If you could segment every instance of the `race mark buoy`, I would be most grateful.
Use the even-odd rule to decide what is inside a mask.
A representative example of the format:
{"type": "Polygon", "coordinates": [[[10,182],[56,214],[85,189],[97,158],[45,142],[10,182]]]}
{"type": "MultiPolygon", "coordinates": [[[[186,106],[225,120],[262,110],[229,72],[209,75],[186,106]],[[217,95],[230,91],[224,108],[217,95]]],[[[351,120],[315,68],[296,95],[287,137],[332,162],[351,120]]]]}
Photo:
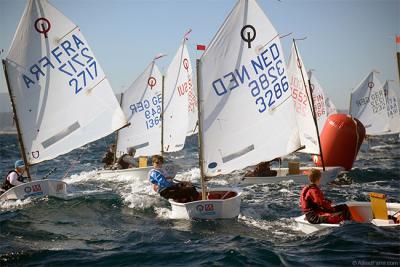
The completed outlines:
{"type": "MultiPolygon", "coordinates": [[[[325,166],[342,166],[348,172],[352,167],[365,136],[366,131],[364,126],[358,119],[354,118],[347,114],[332,114],[327,119],[320,136],[321,145],[325,166]]],[[[320,156],[314,156],[313,158],[315,165],[321,167],[322,163],[320,156]]]]}

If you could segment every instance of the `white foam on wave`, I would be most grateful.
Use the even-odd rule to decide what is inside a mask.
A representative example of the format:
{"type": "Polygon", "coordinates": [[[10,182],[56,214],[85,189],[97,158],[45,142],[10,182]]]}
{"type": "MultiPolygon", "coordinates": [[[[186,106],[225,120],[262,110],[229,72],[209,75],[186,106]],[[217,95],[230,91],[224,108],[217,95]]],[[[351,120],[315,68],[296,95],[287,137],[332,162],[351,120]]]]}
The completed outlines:
{"type": "Polygon", "coordinates": [[[156,207],[154,208],[156,215],[157,213],[157,217],[161,219],[171,219],[172,215],[172,210],[164,207],[156,207]]]}
{"type": "Polygon", "coordinates": [[[4,211],[8,211],[13,210],[24,207],[32,203],[32,199],[31,198],[27,198],[23,200],[13,200],[1,201],[0,204],[0,210],[4,211]]]}
{"type": "Polygon", "coordinates": [[[69,184],[75,184],[82,183],[86,182],[95,178],[97,179],[96,170],[91,171],[85,172],[85,171],[78,174],[74,174],[70,176],[63,179],[63,181],[64,181],[69,184]]]}
{"type": "Polygon", "coordinates": [[[285,240],[292,239],[297,237],[297,233],[290,233],[290,231],[297,231],[297,225],[293,219],[289,218],[281,218],[278,220],[272,221],[268,221],[257,218],[250,217],[240,214],[238,218],[238,221],[243,223],[251,227],[257,228],[261,230],[271,232],[272,236],[280,240],[285,240]]]}
{"type": "Polygon", "coordinates": [[[138,179],[134,179],[126,179],[127,183],[119,183],[119,187],[116,191],[118,192],[121,197],[123,201],[129,208],[136,209],[144,209],[152,207],[157,206],[160,201],[158,194],[154,192],[150,184],[146,179],[145,181],[138,179]]]}
{"type": "Polygon", "coordinates": [[[397,147],[397,145],[387,144],[383,145],[380,145],[372,146],[371,145],[370,150],[387,150],[388,148],[392,148],[397,147]]]}

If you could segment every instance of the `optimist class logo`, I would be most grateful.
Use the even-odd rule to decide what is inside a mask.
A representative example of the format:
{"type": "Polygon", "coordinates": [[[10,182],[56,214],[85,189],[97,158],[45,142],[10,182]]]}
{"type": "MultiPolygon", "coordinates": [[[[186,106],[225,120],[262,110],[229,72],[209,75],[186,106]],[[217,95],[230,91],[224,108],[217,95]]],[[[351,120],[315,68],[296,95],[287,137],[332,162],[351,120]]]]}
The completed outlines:
{"type": "Polygon", "coordinates": [[[47,33],[50,31],[51,27],[50,21],[48,19],[44,18],[39,18],[35,21],[34,26],[36,30],[36,31],[42,34],[44,34],[45,38],[49,38],[48,37],[47,33]]]}
{"type": "Polygon", "coordinates": [[[157,82],[155,78],[153,77],[149,77],[148,82],[149,87],[150,85],[150,89],[151,89],[155,86],[157,82]]]}

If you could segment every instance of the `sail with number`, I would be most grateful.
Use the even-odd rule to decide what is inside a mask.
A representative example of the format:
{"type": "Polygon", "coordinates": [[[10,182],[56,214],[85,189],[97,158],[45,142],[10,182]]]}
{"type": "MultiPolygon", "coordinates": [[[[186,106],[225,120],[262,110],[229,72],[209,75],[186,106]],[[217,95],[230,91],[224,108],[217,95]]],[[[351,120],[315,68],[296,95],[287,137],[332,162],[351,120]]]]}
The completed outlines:
{"type": "Polygon", "coordinates": [[[186,44],[186,38],[184,38],[166,72],[164,87],[164,94],[163,131],[163,152],[174,152],[183,149],[187,133],[189,120],[189,111],[188,113],[189,101],[188,92],[192,90],[193,81],[192,80],[192,68],[188,51],[186,44]]]}
{"type": "Polygon", "coordinates": [[[375,73],[371,71],[352,92],[350,102],[349,114],[358,119],[362,122],[366,130],[366,135],[378,135],[387,134],[389,130],[389,121],[387,111],[386,100],[383,88],[375,73]]]}
{"type": "Polygon", "coordinates": [[[44,0],[30,0],[27,5],[19,24],[7,57],[3,62],[7,76],[11,96],[14,100],[15,107],[27,159],[25,164],[34,164],[51,159],[68,152],[85,144],[101,138],[128,124],[110,85],[100,65],[79,28],[59,11],[44,0]]]}
{"type": "Polygon", "coordinates": [[[296,113],[296,117],[299,130],[300,143],[306,147],[298,152],[313,154],[320,154],[318,140],[318,136],[313,117],[313,111],[311,108],[311,94],[308,82],[308,77],[303,62],[295,44],[293,43],[289,60],[288,67],[289,82],[291,87],[293,100],[296,113]]]}
{"type": "Polygon", "coordinates": [[[201,146],[203,157],[202,167],[205,176],[213,176],[230,172],[267,160],[289,154],[299,148],[298,139],[298,131],[289,82],[283,52],[278,34],[273,26],[255,0],[239,0],[215,36],[200,60],[199,93],[199,103],[201,146]]]}
{"type": "Polygon", "coordinates": [[[326,120],[329,115],[337,113],[336,108],[330,99],[328,98],[321,85],[312,71],[308,71],[307,73],[310,81],[312,92],[313,97],[315,114],[317,118],[317,122],[319,131],[321,133],[325,124],[326,120]]]}
{"type": "Polygon", "coordinates": [[[325,101],[325,105],[327,110],[327,114],[328,116],[332,114],[337,114],[338,112],[336,107],[329,97],[326,97],[325,101]]]}
{"type": "Polygon", "coordinates": [[[197,81],[197,77],[193,75],[191,90],[188,91],[188,108],[189,116],[188,123],[187,136],[190,136],[198,132],[198,123],[197,125],[198,117],[198,112],[197,95],[196,90],[197,92],[197,86],[196,88],[197,81]]]}
{"type": "Polygon", "coordinates": [[[130,126],[126,127],[118,132],[117,145],[117,157],[127,152],[127,148],[132,147],[136,149],[136,156],[150,156],[156,154],[160,154],[161,150],[161,121],[160,117],[162,106],[162,75],[157,66],[154,59],[144,71],[122,95],[121,104],[122,109],[130,122],[130,126]]]}
{"type": "Polygon", "coordinates": [[[399,133],[400,131],[400,97],[399,92],[394,89],[393,87],[393,83],[389,83],[389,81],[386,81],[383,87],[386,98],[387,110],[389,122],[389,132],[390,134],[399,133]]]}

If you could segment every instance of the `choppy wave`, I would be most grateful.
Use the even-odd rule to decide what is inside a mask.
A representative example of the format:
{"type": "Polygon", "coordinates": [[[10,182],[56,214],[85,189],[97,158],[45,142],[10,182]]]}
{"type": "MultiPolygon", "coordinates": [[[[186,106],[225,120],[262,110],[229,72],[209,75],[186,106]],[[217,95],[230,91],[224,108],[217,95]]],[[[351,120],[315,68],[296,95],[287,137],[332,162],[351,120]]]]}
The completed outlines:
{"type": "MultiPolygon", "coordinates": [[[[61,179],[69,184],[69,195],[63,199],[47,198],[0,202],[0,265],[29,266],[135,266],[151,265],[176,266],[281,266],[346,266],[367,264],[373,262],[400,263],[400,228],[386,229],[367,224],[350,223],[336,229],[329,229],[306,236],[297,229],[294,218],[300,215],[298,203],[301,186],[290,181],[273,184],[251,185],[245,186],[238,184],[245,171],[243,170],[209,181],[209,186],[236,185],[243,191],[241,210],[238,220],[197,221],[171,219],[171,208],[168,202],[152,191],[148,181],[141,181],[129,176],[121,176],[109,178],[100,176],[96,173],[102,167],[98,161],[113,137],[109,137],[37,166],[31,170],[36,177],[45,176],[53,167],[58,167],[52,178],[61,179]],[[80,164],[74,163],[80,156],[80,164]]],[[[380,137],[371,141],[368,150],[359,154],[353,170],[343,174],[336,184],[324,186],[325,196],[337,203],[351,200],[368,201],[368,192],[386,193],[389,202],[400,202],[400,142],[394,138],[380,137]]],[[[168,155],[168,160],[178,166],[176,179],[190,181],[199,186],[200,172],[198,166],[196,137],[190,137],[183,151],[168,155]]],[[[0,136],[1,146],[0,172],[5,174],[19,154],[15,136],[0,136]]],[[[301,161],[303,165],[312,165],[309,156],[298,153],[287,157],[291,160],[301,161]]]]}

